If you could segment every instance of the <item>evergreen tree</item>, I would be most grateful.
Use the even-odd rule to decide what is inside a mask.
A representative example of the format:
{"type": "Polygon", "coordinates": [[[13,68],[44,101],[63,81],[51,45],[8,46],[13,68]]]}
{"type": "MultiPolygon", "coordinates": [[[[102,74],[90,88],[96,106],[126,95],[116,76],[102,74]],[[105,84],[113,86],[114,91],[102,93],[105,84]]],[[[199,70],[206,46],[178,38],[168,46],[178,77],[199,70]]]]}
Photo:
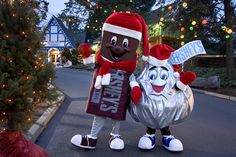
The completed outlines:
{"type": "Polygon", "coordinates": [[[59,20],[60,19],[64,22],[65,22],[68,28],[73,30],[75,31],[79,31],[85,27],[89,12],[88,11],[84,6],[79,4],[76,0],[69,0],[66,4],[65,2],[66,7],[65,8],[59,16],[59,20]]]}
{"type": "MultiPolygon", "coordinates": [[[[232,80],[236,78],[235,74],[233,72],[235,67],[233,47],[233,30],[235,26],[234,20],[236,16],[236,4],[234,4],[232,0],[210,0],[206,1],[202,0],[175,0],[177,1],[172,1],[171,6],[172,4],[173,8],[166,18],[170,19],[173,18],[175,22],[171,22],[174,27],[173,29],[179,29],[184,28],[181,34],[185,36],[180,37],[183,41],[187,42],[196,39],[202,40],[204,46],[208,49],[226,54],[226,59],[227,65],[226,70],[228,79],[232,80]]],[[[165,5],[165,1],[161,0],[156,5],[165,5]]]]}
{"type": "MultiPolygon", "coordinates": [[[[95,39],[101,35],[101,28],[104,21],[109,15],[116,11],[120,11],[127,12],[125,11],[135,12],[141,14],[150,11],[151,7],[155,4],[156,0],[151,0],[147,1],[143,0],[129,0],[125,1],[117,0],[71,0],[65,5],[67,5],[66,9],[62,11],[68,13],[68,10],[74,9],[73,13],[81,13],[81,11],[83,15],[81,19],[80,15],[74,16],[72,13],[68,15],[67,14],[67,18],[72,19],[77,19],[77,21],[75,22],[81,21],[84,26],[86,25],[86,31],[91,40],[95,39]],[[76,18],[71,18],[74,17],[76,18]]],[[[80,27],[78,28],[82,29],[85,27],[80,27]]]]}
{"type": "Polygon", "coordinates": [[[65,63],[69,60],[71,60],[71,56],[72,56],[70,51],[71,50],[66,47],[64,47],[64,50],[63,48],[61,55],[63,64],[64,63],[65,63]]]}
{"type": "Polygon", "coordinates": [[[53,94],[51,90],[48,89],[48,83],[54,76],[54,70],[52,64],[45,64],[45,54],[41,52],[43,38],[43,34],[38,30],[37,25],[41,17],[39,17],[38,10],[40,10],[38,1],[34,0],[1,0],[0,3],[0,71],[0,120],[1,128],[5,123],[9,130],[18,130],[31,120],[30,114],[32,109],[37,102],[47,98],[52,98],[53,94]]]}
{"type": "Polygon", "coordinates": [[[80,62],[78,61],[83,57],[79,56],[80,54],[79,55],[76,49],[72,49],[71,52],[71,59],[70,57],[72,64],[72,65],[76,65],[80,62]]]}
{"type": "Polygon", "coordinates": [[[37,24],[38,24],[44,20],[46,20],[47,12],[48,12],[48,8],[49,2],[48,4],[47,0],[38,0],[34,2],[35,4],[35,11],[38,15],[37,17],[38,19],[36,23],[37,24]]]}

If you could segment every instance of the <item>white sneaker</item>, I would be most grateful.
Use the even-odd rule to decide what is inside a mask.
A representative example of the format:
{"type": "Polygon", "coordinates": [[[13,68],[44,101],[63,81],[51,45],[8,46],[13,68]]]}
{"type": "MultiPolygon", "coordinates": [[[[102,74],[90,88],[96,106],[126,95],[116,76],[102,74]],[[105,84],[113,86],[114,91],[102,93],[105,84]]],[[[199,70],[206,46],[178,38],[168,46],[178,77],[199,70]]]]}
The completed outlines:
{"type": "Polygon", "coordinates": [[[178,138],[177,140],[174,136],[170,135],[168,136],[163,136],[162,141],[162,146],[166,149],[173,152],[178,152],[183,151],[183,147],[182,143],[178,138]]]}
{"type": "Polygon", "coordinates": [[[154,148],[156,143],[156,139],[155,134],[151,134],[151,135],[149,134],[145,134],[147,135],[142,136],[139,141],[138,146],[138,148],[145,150],[150,150],[154,148]]]}
{"type": "Polygon", "coordinates": [[[123,150],[124,148],[124,142],[121,138],[120,135],[111,134],[110,140],[109,141],[109,145],[112,150],[123,150]]]}
{"type": "Polygon", "coordinates": [[[94,138],[88,135],[84,136],[83,136],[79,134],[78,135],[74,135],[71,139],[71,143],[76,146],[87,149],[94,149],[96,148],[97,138],[94,138]]]}

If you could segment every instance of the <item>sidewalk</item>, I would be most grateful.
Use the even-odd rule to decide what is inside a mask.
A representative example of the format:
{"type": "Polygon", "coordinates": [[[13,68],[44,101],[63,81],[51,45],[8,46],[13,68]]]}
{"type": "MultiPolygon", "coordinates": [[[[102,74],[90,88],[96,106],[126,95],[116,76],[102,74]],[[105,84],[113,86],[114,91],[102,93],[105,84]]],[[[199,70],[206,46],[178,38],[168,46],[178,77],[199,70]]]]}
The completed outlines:
{"type": "Polygon", "coordinates": [[[47,126],[49,122],[57,111],[59,107],[63,104],[65,98],[64,94],[60,91],[57,91],[57,92],[59,96],[57,100],[53,102],[52,103],[50,107],[39,117],[37,121],[34,122],[34,123],[29,129],[25,136],[26,136],[26,138],[32,142],[34,142],[36,141],[38,137],[47,126]]]}
{"type": "Polygon", "coordinates": [[[233,101],[236,101],[236,97],[228,95],[220,94],[221,93],[212,92],[205,90],[193,88],[191,88],[192,90],[198,92],[203,93],[209,95],[210,95],[221,98],[226,99],[233,101]]]}

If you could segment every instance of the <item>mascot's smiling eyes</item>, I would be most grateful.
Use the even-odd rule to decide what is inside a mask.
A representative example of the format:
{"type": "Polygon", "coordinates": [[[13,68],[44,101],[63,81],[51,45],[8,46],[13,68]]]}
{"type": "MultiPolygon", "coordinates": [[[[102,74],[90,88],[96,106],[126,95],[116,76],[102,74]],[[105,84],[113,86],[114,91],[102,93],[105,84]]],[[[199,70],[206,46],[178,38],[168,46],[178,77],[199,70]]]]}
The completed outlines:
{"type": "MultiPolygon", "coordinates": [[[[125,39],[122,41],[122,46],[123,48],[127,48],[128,47],[128,43],[129,43],[127,38],[123,38],[125,39]]],[[[114,35],[111,39],[110,43],[115,46],[117,43],[117,37],[115,36],[114,35]]]]}
{"type": "Polygon", "coordinates": [[[117,37],[115,36],[114,35],[111,39],[111,42],[109,42],[113,45],[116,45],[117,41],[117,37]]]}
{"type": "Polygon", "coordinates": [[[169,76],[168,71],[164,69],[163,68],[160,72],[160,78],[163,80],[167,80],[169,76]]]}
{"type": "Polygon", "coordinates": [[[157,75],[158,75],[156,70],[150,70],[149,75],[148,75],[151,80],[156,80],[157,79],[157,75]]]}
{"type": "Polygon", "coordinates": [[[168,73],[168,69],[165,67],[159,67],[159,68],[155,66],[154,66],[149,69],[149,73],[148,75],[151,81],[152,80],[156,80],[159,76],[160,78],[160,79],[164,80],[164,81],[168,79],[169,75],[168,73]]]}
{"type": "Polygon", "coordinates": [[[127,46],[128,48],[128,40],[129,39],[125,38],[122,43],[122,47],[126,48],[127,46]]]}

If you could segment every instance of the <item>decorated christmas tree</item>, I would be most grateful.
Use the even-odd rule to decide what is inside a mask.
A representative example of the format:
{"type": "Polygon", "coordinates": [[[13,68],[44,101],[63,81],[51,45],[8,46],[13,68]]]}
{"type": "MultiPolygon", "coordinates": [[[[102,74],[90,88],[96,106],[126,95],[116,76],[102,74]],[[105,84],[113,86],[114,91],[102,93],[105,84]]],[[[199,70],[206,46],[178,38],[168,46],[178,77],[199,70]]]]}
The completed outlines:
{"type": "Polygon", "coordinates": [[[9,157],[48,157],[47,153],[41,148],[25,139],[21,132],[22,128],[32,121],[31,114],[33,109],[39,101],[49,100],[53,98],[54,92],[49,87],[49,82],[54,76],[54,69],[52,65],[45,63],[45,54],[41,52],[42,48],[43,35],[38,28],[37,25],[40,21],[42,17],[41,5],[44,0],[37,1],[33,0],[1,0],[0,3],[0,130],[0,156],[9,157]]]}
{"type": "Polygon", "coordinates": [[[40,1],[28,0],[1,0],[0,3],[0,126],[2,130],[19,130],[32,120],[30,114],[36,103],[53,97],[53,91],[48,88],[49,82],[54,76],[54,69],[52,65],[45,63],[45,56],[42,52],[43,39],[43,35],[37,26],[40,21],[40,1]]]}

